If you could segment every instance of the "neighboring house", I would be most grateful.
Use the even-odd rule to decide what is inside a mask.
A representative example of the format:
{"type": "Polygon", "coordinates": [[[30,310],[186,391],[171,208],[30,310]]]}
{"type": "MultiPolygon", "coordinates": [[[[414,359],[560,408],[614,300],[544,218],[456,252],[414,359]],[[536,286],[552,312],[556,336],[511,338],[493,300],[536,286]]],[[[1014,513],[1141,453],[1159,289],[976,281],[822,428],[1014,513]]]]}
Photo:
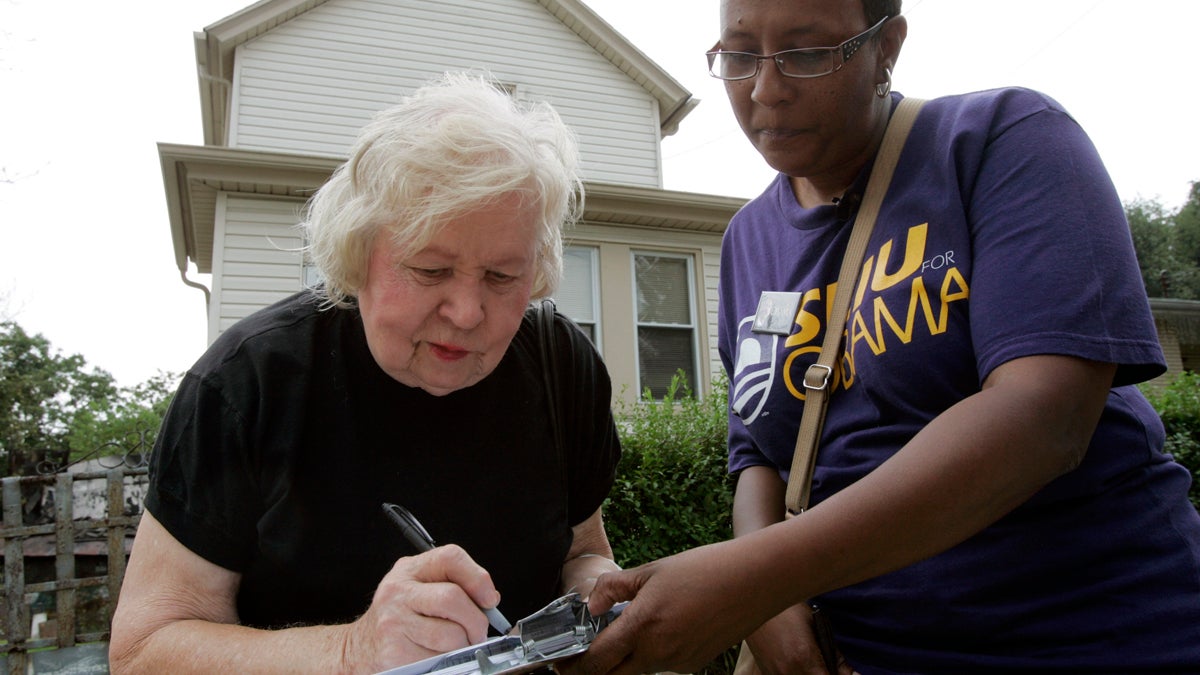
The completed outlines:
{"type": "Polygon", "coordinates": [[[662,190],[661,139],[673,132],[699,101],[578,0],[263,0],[194,34],[204,129],[204,146],[159,145],[176,260],[185,284],[190,264],[213,279],[208,288],[208,341],[241,318],[302,288],[312,277],[298,250],[304,243],[296,226],[305,201],[346,157],[355,134],[373,114],[444,70],[487,70],[518,97],[551,102],[579,137],[586,193],[585,216],[567,235],[566,274],[555,300],[561,309],[588,330],[607,361],[617,394],[630,401],[647,387],[660,395],[674,372],[682,367],[698,392],[707,392],[720,365],[716,341],[717,276],[720,240],[729,219],[745,200],[662,190]]]}
{"type": "Polygon", "coordinates": [[[1163,385],[1183,371],[1200,372],[1200,301],[1168,298],[1152,297],[1150,303],[1159,337],[1168,366],[1168,372],[1153,381],[1157,385],[1163,385]]]}

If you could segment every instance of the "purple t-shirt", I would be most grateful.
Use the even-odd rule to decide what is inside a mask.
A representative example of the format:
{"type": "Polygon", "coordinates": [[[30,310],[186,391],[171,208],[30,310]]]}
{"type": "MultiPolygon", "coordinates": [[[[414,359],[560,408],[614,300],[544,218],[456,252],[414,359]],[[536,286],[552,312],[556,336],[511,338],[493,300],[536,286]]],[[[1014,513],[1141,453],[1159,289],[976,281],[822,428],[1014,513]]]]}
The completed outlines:
{"type": "MultiPolygon", "coordinates": [[[[1030,90],[1008,89],[935,99],[924,106],[906,145],[872,234],[847,326],[846,351],[836,372],[813,484],[813,505],[874,470],[945,409],[977,392],[992,369],[1014,358],[1054,353],[1118,364],[1116,383],[1082,466],[1055,481],[998,523],[938,557],[816,599],[832,617],[841,648],[860,672],[983,672],[1018,668],[1135,671],[1170,665],[1200,670],[1200,517],[1186,499],[1189,473],[1162,452],[1164,431],[1155,411],[1133,385],[1164,372],[1164,363],[1121,204],[1094,147],[1075,121],[1054,100],[1030,90]]],[[[758,465],[775,467],[786,481],[803,403],[802,374],[817,358],[851,222],[839,206],[800,207],[783,175],[735,216],[724,238],[721,269],[720,353],[730,377],[730,471],[758,465]]],[[[847,195],[862,193],[869,167],[847,195]]]]}

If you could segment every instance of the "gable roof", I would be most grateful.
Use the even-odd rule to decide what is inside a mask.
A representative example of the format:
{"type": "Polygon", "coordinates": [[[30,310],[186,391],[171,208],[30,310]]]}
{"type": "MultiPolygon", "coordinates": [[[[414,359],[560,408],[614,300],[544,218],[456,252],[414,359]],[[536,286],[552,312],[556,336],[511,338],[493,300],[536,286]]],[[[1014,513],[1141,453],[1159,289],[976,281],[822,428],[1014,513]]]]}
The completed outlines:
{"type": "MultiPolygon", "coordinates": [[[[194,34],[205,145],[222,146],[226,144],[228,122],[228,98],[233,78],[234,54],[236,47],[324,3],[328,0],[260,0],[255,3],[217,22],[194,34]]],[[[661,114],[661,132],[664,137],[676,133],[679,123],[700,103],[685,88],[626,39],[580,0],[530,0],[538,3],[597,52],[647,91],[658,103],[661,114]]]]}

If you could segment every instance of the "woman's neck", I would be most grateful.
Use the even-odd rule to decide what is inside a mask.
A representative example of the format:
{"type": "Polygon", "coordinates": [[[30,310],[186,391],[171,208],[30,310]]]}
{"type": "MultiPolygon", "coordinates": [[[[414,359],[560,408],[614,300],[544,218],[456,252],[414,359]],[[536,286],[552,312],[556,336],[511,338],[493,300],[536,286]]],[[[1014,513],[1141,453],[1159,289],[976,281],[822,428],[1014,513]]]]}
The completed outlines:
{"type": "Polygon", "coordinates": [[[800,206],[808,209],[823,205],[834,204],[843,196],[853,182],[853,177],[846,181],[828,181],[818,182],[810,178],[790,177],[792,190],[800,206]]]}
{"type": "Polygon", "coordinates": [[[863,168],[872,162],[880,147],[890,118],[891,105],[890,100],[880,102],[871,134],[858,153],[833,170],[817,175],[801,177],[789,176],[792,190],[799,204],[805,208],[813,208],[817,206],[832,204],[840,200],[855,182],[863,168]]]}

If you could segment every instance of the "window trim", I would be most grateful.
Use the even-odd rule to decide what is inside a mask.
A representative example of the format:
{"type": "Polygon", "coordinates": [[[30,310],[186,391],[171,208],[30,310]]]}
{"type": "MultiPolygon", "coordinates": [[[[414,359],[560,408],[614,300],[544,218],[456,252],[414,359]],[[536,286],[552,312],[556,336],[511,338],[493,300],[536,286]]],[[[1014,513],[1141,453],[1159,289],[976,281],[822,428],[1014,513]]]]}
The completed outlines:
{"type": "Polygon", "coordinates": [[[634,355],[634,373],[637,380],[637,388],[639,399],[646,388],[642,383],[641,348],[639,333],[641,327],[687,328],[691,333],[692,361],[691,365],[693,381],[689,381],[688,385],[696,394],[700,393],[702,379],[700,355],[701,345],[698,320],[697,293],[695,273],[696,263],[696,254],[690,253],[629,247],[629,267],[631,283],[631,308],[634,331],[633,351],[634,355]],[[684,260],[686,265],[688,324],[670,324],[643,322],[638,317],[638,293],[637,260],[639,256],[680,259],[684,260]]]}
{"type": "MultiPolygon", "coordinates": [[[[588,252],[590,260],[590,296],[593,319],[589,322],[581,322],[573,317],[569,317],[578,324],[590,323],[593,329],[593,343],[598,353],[603,356],[604,352],[603,345],[603,314],[600,302],[600,249],[598,245],[580,244],[564,245],[564,263],[567,257],[566,253],[571,250],[588,252]]],[[[564,273],[564,282],[566,277],[564,273]]]]}

